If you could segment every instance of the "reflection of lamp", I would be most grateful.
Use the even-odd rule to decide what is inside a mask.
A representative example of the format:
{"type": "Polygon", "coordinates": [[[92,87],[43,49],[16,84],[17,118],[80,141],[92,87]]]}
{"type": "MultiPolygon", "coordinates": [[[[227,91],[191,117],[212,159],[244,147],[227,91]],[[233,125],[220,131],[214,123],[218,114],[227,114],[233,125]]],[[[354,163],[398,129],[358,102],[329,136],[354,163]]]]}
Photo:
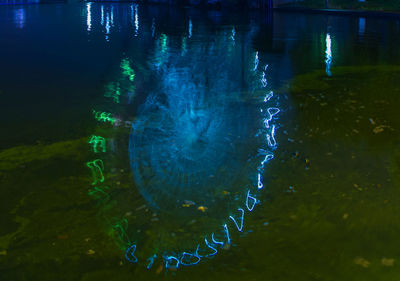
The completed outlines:
{"type": "Polygon", "coordinates": [[[25,10],[21,8],[22,9],[17,9],[15,12],[15,21],[17,28],[23,29],[22,28],[24,27],[25,19],[25,10]]]}
{"type": "Polygon", "coordinates": [[[359,20],[359,34],[362,35],[365,33],[366,21],[366,19],[362,17],[360,17],[359,20]]]}
{"type": "Polygon", "coordinates": [[[86,5],[87,13],[87,31],[90,32],[91,30],[91,3],[87,3],[86,5]]]}
{"type": "Polygon", "coordinates": [[[331,37],[329,33],[327,33],[326,38],[326,47],[325,56],[326,72],[328,76],[331,76],[332,74],[330,68],[331,68],[332,60],[332,53],[331,46],[332,42],[331,37]]]}

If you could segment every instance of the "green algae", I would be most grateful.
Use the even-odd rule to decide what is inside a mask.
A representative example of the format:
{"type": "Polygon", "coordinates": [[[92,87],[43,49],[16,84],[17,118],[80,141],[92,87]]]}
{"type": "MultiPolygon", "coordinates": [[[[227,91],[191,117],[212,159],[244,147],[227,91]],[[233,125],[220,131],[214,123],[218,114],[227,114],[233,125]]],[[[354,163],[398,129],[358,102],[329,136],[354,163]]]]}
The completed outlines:
{"type": "Polygon", "coordinates": [[[7,171],[18,168],[22,165],[30,163],[34,161],[43,161],[48,160],[52,158],[71,158],[82,159],[81,155],[78,153],[87,140],[87,138],[82,138],[82,139],[71,141],[65,141],[54,143],[49,145],[37,144],[39,145],[23,146],[13,147],[0,152],[0,171],[7,171]]]}
{"type": "MultiPolygon", "coordinates": [[[[16,188],[24,191],[19,197],[7,196],[10,202],[8,209],[9,217],[18,225],[9,232],[0,236],[0,250],[7,250],[7,255],[0,256],[2,280],[131,280],[252,280],[360,280],[367,281],[382,280],[395,281],[399,273],[398,235],[400,229],[396,222],[400,220],[400,150],[399,121],[397,117],[400,69],[395,66],[345,67],[332,69],[333,77],[327,77],[322,70],[295,77],[290,83],[289,92],[293,105],[291,120],[285,120],[286,134],[278,134],[280,146],[276,158],[280,160],[271,162],[266,171],[267,191],[251,215],[245,218],[245,231],[253,231],[242,236],[233,231],[232,238],[235,244],[230,250],[222,250],[215,258],[190,269],[183,269],[174,276],[163,269],[158,261],[150,272],[124,261],[123,249],[126,245],[125,232],[138,240],[139,250],[148,249],[158,252],[158,246],[177,246],[180,237],[190,241],[179,230],[180,224],[162,219],[149,223],[153,217],[151,211],[137,210],[131,206],[140,206],[144,202],[129,184],[131,180],[129,172],[116,172],[106,171],[105,178],[113,195],[100,206],[88,194],[90,187],[90,171],[83,165],[92,155],[86,138],[47,145],[21,146],[2,151],[0,156],[3,175],[2,188],[10,190],[16,188]],[[177,228],[175,237],[164,231],[168,223],[177,228]],[[288,186],[293,186],[296,192],[288,193],[288,186]],[[128,221],[129,228],[124,227],[124,220],[128,221]],[[385,125],[382,131],[373,129],[385,125]],[[392,259],[395,263],[385,262],[392,259]]],[[[190,230],[201,235],[202,231],[195,223],[190,230]]],[[[141,261],[147,258],[138,252],[141,261]]]]}

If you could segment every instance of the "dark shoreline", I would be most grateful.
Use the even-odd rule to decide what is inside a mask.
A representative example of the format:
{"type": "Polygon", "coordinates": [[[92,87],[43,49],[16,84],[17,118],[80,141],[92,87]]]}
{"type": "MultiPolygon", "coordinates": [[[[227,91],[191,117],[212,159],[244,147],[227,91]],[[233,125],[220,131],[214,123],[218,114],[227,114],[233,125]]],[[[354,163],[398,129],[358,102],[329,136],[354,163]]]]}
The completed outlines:
{"type": "Polygon", "coordinates": [[[315,9],[311,8],[291,7],[274,7],[274,11],[284,12],[303,13],[316,14],[339,15],[343,15],[361,17],[371,17],[392,18],[400,18],[400,12],[389,12],[381,11],[353,10],[331,9],[315,9]]]}

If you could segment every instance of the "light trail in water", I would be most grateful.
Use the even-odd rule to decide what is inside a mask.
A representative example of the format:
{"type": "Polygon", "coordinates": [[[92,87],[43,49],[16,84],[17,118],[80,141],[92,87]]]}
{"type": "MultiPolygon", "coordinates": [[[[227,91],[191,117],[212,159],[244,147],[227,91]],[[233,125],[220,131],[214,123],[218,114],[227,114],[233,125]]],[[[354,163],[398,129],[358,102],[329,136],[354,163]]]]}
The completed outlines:
{"type": "MultiPolygon", "coordinates": [[[[263,146],[259,148],[256,157],[261,157],[257,171],[254,171],[257,176],[255,190],[251,187],[246,189],[246,196],[238,208],[239,215],[229,215],[226,221],[231,221],[231,226],[223,222],[221,232],[225,234],[223,239],[216,239],[214,232],[209,236],[205,234],[204,243],[198,244],[194,253],[184,251],[177,253],[165,253],[160,257],[163,261],[165,268],[173,270],[178,269],[180,265],[187,266],[197,265],[204,258],[210,258],[214,256],[218,253],[218,248],[228,249],[231,244],[230,227],[235,226],[238,231],[243,232],[245,225],[244,221],[246,213],[252,212],[260,201],[257,198],[257,191],[261,190],[264,186],[263,181],[263,174],[266,163],[274,158],[272,151],[276,148],[277,144],[275,137],[276,126],[273,122],[280,111],[279,107],[265,107],[274,97],[273,91],[269,91],[260,101],[263,105],[260,109],[262,116],[260,120],[263,125],[260,129],[263,133],[258,136],[265,137],[263,146]],[[200,255],[198,251],[205,251],[205,254],[200,255]],[[210,241],[206,237],[211,237],[210,241]]],[[[103,196],[109,196],[107,192],[108,188],[101,186],[105,179],[103,174],[104,166],[102,159],[96,159],[85,164],[90,168],[92,175],[93,194],[99,194],[103,196]]],[[[107,112],[93,111],[96,121],[108,123],[116,127],[129,121],[122,120],[112,114],[107,112]]],[[[106,141],[104,137],[92,135],[89,141],[94,153],[102,153],[106,152],[106,141]]],[[[259,64],[259,55],[256,51],[253,68],[251,69],[259,75],[261,73],[260,81],[262,88],[268,87],[267,75],[266,71],[269,65],[265,65],[262,71],[257,71],[259,64]]],[[[137,263],[138,259],[136,255],[137,243],[129,244],[125,252],[125,257],[128,262],[133,263],[137,263]]],[[[121,64],[123,75],[128,78],[131,82],[134,82],[135,72],[130,66],[129,59],[124,59],[121,64]]],[[[166,34],[161,34],[159,41],[162,53],[168,52],[168,38],[166,34]]],[[[135,32],[138,32],[139,26],[138,5],[134,5],[135,32]]],[[[157,254],[154,254],[147,259],[146,268],[150,270],[158,257],[157,254]]],[[[106,14],[106,33],[108,36],[110,29],[110,21],[113,21],[113,12],[111,9],[111,19],[109,13],[106,14]]],[[[124,236],[125,241],[130,241],[126,233],[127,222],[124,227],[120,226],[120,236],[124,236]]],[[[189,31],[188,38],[192,37],[192,23],[189,18],[189,31]]],[[[231,40],[235,41],[236,31],[233,26],[231,40]]],[[[153,18],[152,25],[152,36],[154,36],[155,30],[155,22],[153,18]]],[[[114,102],[119,103],[119,94],[113,98],[114,102]]],[[[189,110],[190,118],[195,118],[193,111],[189,110]]],[[[104,17],[104,10],[102,6],[102,22],[104,17]]],[[[204,119],[204,114],[200,112],[201,119],[204,119]]],[[[186,140],[189,136],[185,135],[186,140]]],[[[186,49],[186,40],[184,43],[186,49]]]]}

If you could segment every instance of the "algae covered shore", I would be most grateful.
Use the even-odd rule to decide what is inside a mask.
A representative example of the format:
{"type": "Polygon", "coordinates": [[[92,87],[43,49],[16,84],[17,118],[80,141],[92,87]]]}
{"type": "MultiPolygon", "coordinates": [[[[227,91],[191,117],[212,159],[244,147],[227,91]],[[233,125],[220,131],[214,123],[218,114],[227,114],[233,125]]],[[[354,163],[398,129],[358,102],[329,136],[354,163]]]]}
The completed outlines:
{"type": "MultiPolygon", "coordinates": [[[[253,231],[236,239],[234,245],[214,258],[195,267],[169,273],[158,263],[150,270],[127,263],[118,241],[118,233],[108,226],[105,215],[114,212],[100,208],[98,201],[89,195],[90,175],[85,163],[89,157],[88,140],[94,128],[88,127],[87,132],[66,140],[23,144],[23,139],[18,146],[9,145],[0,152],[1,227],[0,232],[0,280],[86,280],[156,280],[160,279],[195,280],[378,280],[396,281],[400,273],[400,258],[398,236],[400,232],[400,120],[398,112],[400,105],[400,68],[395,66],[332,67],[332,77],[327,77],[324,71],[315,71],[295,77],[276,93],[287,93],[290,98],[290,106],[285,110],[281,129],[277,136],[281,146],[266,172],[268,191],[245,226],[253,231]]],[[[169,221],[151,221],[151,214],[140,208],[141,196],[132,190],[132,212],[125,215],[149,222],[136,228],[145,228],[149,236],[156,235],[169,221]]],[[[128,168],[121,177],[120,193],[124,194],[124,182],[131,179],[128,168]]],[[[107,206],[112,209],[119,207],[110,202],[107,206]]]]}

